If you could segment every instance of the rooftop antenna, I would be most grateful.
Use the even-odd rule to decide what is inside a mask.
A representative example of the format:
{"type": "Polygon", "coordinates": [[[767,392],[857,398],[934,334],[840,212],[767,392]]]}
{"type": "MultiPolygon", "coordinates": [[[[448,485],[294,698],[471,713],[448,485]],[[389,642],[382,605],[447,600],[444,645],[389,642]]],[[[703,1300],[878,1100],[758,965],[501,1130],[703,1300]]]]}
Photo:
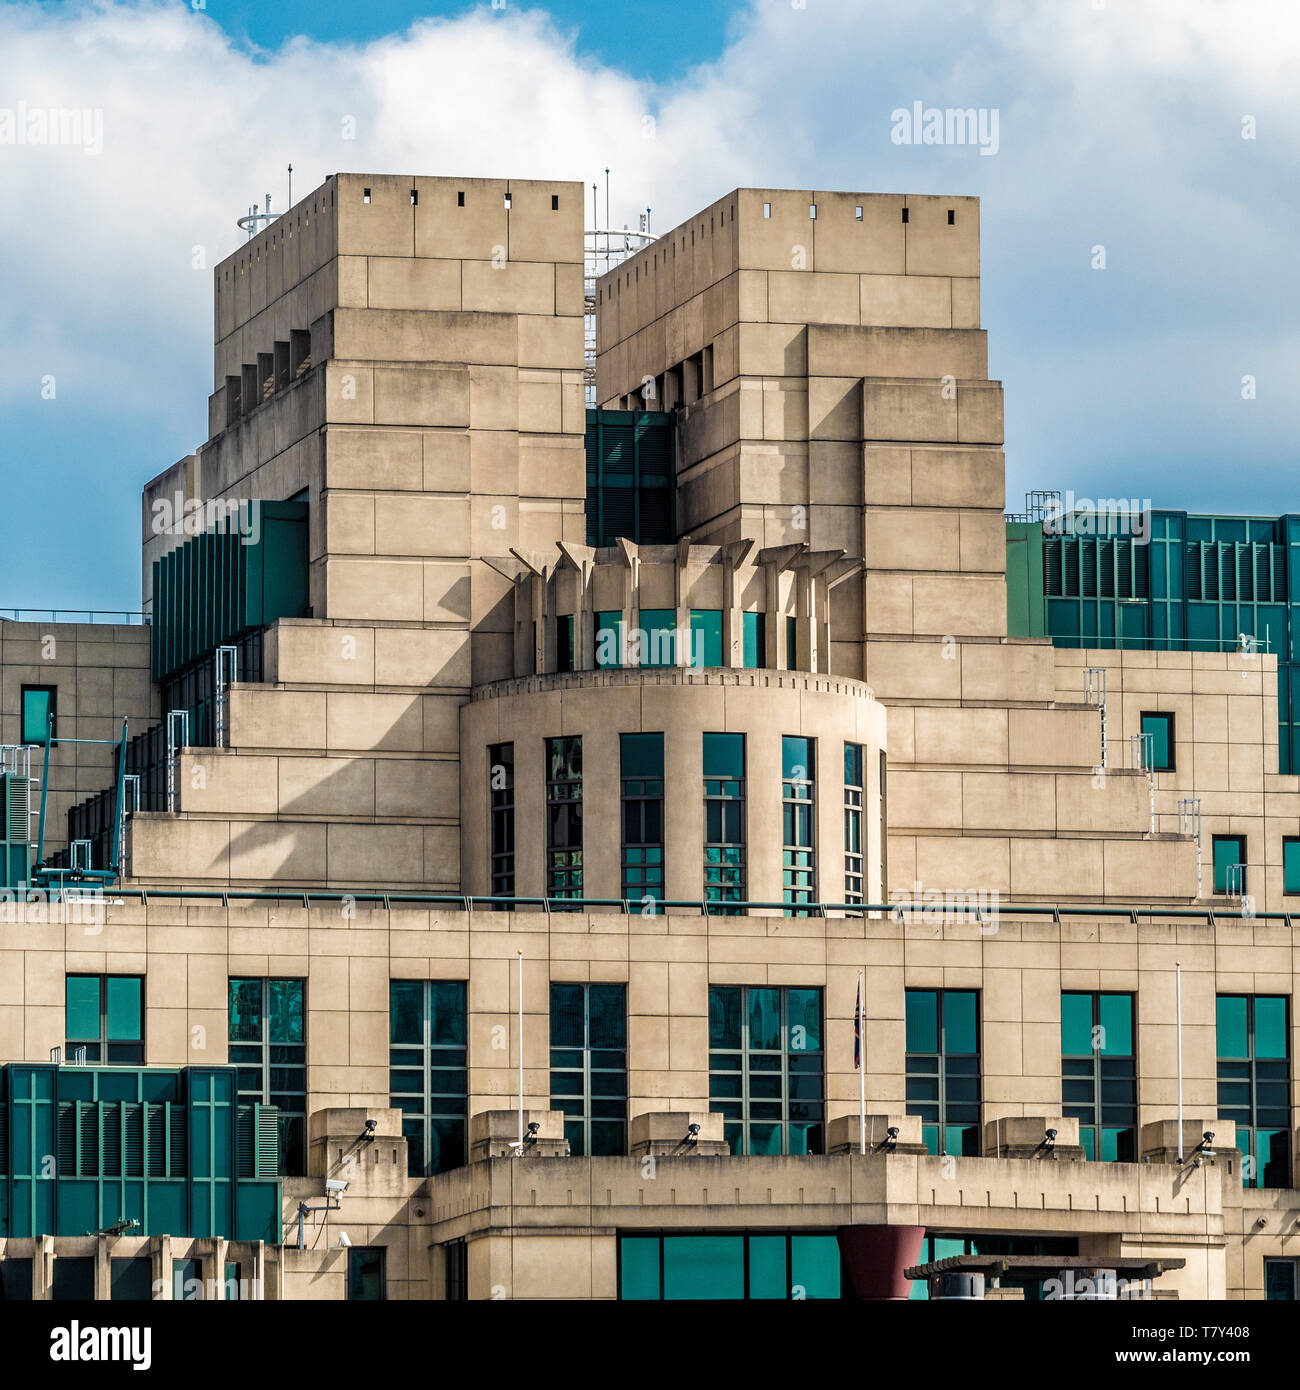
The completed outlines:
{"type": "Polygon", "coordinates": [[[292,207],[292,179],[293,167],[291,162],[288,166],[288,194],[287,207],[292,207]]]}
{"type": "Polygon", "coordinates": [[[606,227],[611,227],[610,216],[610,206],[609,179],[610,171],[608,167],[605,169],[606,179],[606,227]]]}
{"type": "Polygon", "coordinates": [[[241,229],[246,231],[249,240],[281,215],[273,214],[271,210],[271,196],[268,192],[265,196],[265,206],[264,211],[259,211],[256,202],[251,206],[247,215],[239,220],[237,224],[241,229]]]}

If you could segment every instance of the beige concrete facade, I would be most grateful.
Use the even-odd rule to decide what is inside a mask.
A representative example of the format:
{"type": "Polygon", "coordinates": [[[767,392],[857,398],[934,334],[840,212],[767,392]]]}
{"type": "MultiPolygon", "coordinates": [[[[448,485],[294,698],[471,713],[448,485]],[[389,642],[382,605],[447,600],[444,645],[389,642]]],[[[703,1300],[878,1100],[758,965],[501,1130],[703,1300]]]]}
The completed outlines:
{"type": "MultiPolygon", "coordinates": [[[[725,1230],[821,1232],[893,1224],[949,1234],[1071,1236],[1081,1256],[1183,1259],[1159,1286],[1184,1298],[1260,1298],[1266,1259],[1300,1260],[1295,1187],[1243,1188],[1232,1120],[1219,1115],[1215,999],[1223,993],[1293,997],[1300,946],[1290,920],[1248,912],[1289,906],[1281,885],[1281,837],[1300,834],[1300,782],[1278,776],[1273,657],[1068,651],[1006,634],[1002,396],[980,323],[979,203],[975,199],[739,188],[665,235],[598,282],[598,401],[675,411],[677,544],[585,546],[581,184],[338,174],[217,267],[210,439],[144,489],[145,606],[152,561],[177,539],[152,529],[160,497],[309,501],[311,614],[266,628],[262,680],[232,687],[226,747],[178,750],[175,809],[129,818],[129,875],[93,925],[0,924],[0,1061],[43,1060],[65,1041],[64,980],[71,973],[143,975],[147,1062],[164,1068],[227,1061],[227,982],[234,977],[305,980],[309,1171],[284,1177],[285,1247],[251,1249],[265,1298],[344,1298],[348,1260],[334,1235],[385,1249],[389,1298],[444,1298],[459,1241],[468,1297],[618,1297],[620,1234],[725,1230]],[[711,986],[822,990],[826,1153],[726,1155],[710,1082],[711,986]],[[467,1164],[411,1178],[390,1080],[390,982],[465,981],[467,1164]],[[551,1082],[551,984],[626,986],[626,1154],[570,1157],[551,1082]],[[1062,991],[1134,995],[1139,1163],[1088,1162],[1063,1098],[1062,991]],[[981,1156],[929,1156],[908,1106],[907,989],[978,992],[981,1156]],[[547,738],[583,739],[582,894],[605,908],[551,902],[493,910],[491,747],[513,743],[512,895],[547,899],[547,738]],[[745,735],[746,900],[773,905],[727,915],[706,901],[702,740],[714,732],[745,735]],[[623,902],[619,735],[663,733],[665,911],[623,902]],[[782,735],[815,739],[813,907],[786,917],[782,735]],[[719,613],[721,661],[698,670],[679,641],[671,663],[598,659],[600,625],[611,613],[630,632],[652,611],[688,635],[695,610],[719,613]],[[846,878],[844,744],[862,747],[862,891],[869,904],[914,902],[917,911],[853,912],[846,878]],[[1177,769],[1154,776],[1129,764],[1127,739],[1147,709],[1176,713],[1177,769]],[[1252,904],[1214,899],[1209,842],[1220,831],[1248,837],[1252,904]],[[345,1167],[351,1184],[322,1238],[295,1249],[294,1214],[345,1167]],[[1175,977],[1182,967],[1184,1150],[1213,1130],[1215,1159],[1179,1165],[1175,977]],[[867,979],[862,1038],[872,1152],[860,1153],[853,1020],[859,970],[867,979]],[[1203,803],[1200,893],[1197,845],[1177,816],[1183,797],[1203,803]],[[1107,669],[1106,758],[1101,710],[1084,687],[1087,667],[1107,669]],[[515,1152],[518,1105],[538,1127],[536,1144],[515,1152]],[[667,1152],[689,1123],[701,1124],[694,1152],[667,1152]],[[1031,1158],[1048,1128],[1058,1131],[1054,1162],[1031,1158]],[[745,662],[746,631],[763,631],[757,666],[745,662]]],[[[157,720],[143,629],[119,628],[104,653],[93,629],[77,629],[67,680],[94,686],[86,721],[157,720]]],[[[12,720],[38,635],[0,625],[0,719],[12,720]]],[[[107,784],[103,759],[57,784],[66,804],[107,784]]],[[[166,1260],[162,1239],[122,1238],[121,1250],[166,1260]]],[[[1300,1093],[1288,1063],[1292,1159],[1300,1093]]]]}

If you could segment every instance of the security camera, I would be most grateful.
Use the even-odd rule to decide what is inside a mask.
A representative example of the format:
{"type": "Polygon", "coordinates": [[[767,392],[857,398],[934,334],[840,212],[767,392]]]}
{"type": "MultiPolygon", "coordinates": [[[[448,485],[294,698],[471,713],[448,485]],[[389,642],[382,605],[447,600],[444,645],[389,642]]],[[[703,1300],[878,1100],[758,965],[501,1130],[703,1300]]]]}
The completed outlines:
{"type": "Polygon", "coordinates": [[[896,1140],[898,1138],[900,1131],[899,1127],[895,1126],[891,1126],[887,1128],[887,1137],[892,1140],[896,1140]]]}
{"type": "Polygon", "coordinates": [[[365,1130],[368,1135],[373,1135],[377,1128],[377,1120],[372,1118],[367,1118],[365,1122],[365,1130]]]}
{"type": "Polygon", "coordinates": [[[342,1248],[350,1248],[352,1243],[346,1232],[340,1232],[338,1239],[338,1246],[342,1248]]]}
{"type": "Polygon", "coordinates": [[[325,1183],[326,1189],[328,1193],[341,1194],[347,1189],[349,1184],[347,1180],[335,1179],[327,1179],[325,1183]]]}
{"type": "Polygon", "coordinates": [[[690,1123],[688,1126],[688,1134],[693,1137],[696,1137],[700,1133],[701,1127],[699,1123],[690,1123]]]}
{"type": "Polygon", "coordinates": [[[1045,1138],[1054,1141],[1057,1137],[1058,1132],[1057,1129],[1050,1128],[1045,1131],[1045,1138]]]}
{"type": "Polygon", "coordinates": [[[1206,1143],[1211,1143],[1215,1137],[1215,1133],[1212,1131],[1204,1131],[1202,1136],[1206,1143]]]}

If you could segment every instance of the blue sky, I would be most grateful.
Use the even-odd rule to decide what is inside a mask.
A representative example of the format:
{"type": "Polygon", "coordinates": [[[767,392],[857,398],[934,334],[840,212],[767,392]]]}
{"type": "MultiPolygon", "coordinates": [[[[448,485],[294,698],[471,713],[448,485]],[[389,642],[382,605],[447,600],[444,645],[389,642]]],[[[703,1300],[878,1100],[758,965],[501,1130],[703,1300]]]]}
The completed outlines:
{"type": "Polygon", "coordinates": [[[1080,495],[1150,498],[1153,506],[1273,514],[1300,509],[1293,459],[1299,367],[1296,149],[1300,147],[1300,109],[1292,98],[1300,47],[1300,8],[1290,0],[1101,0],[833,0],[504,5],[206,0],[70,0],[44,5],[0,0],[0,122],[21,103],[102,112],[102,148],[0,146],[0,474],[10,522],[0,543],[0,605],[135,608],[139,596],[139,486],[204,442],[211,377],[211,267],[239,243],[235,218],[268,190],[282,207],[285,164],[292,159],[299,196],[337,169],[595,179],[612,166],[616,225],[650,204],[660,230],[739,184],[981,196],[982,310],[992,375],[1005,384],[1008,505],[1030,488],[1057,487],[1080,495]],[[892,111],[915,103],[998,112],[999,149],[894,143],[892,111]]]}
{"type": "MultiPolygon", "coordinates": [[[[650,0],[646,3],[611,0],[604,4],[583,0],[555,0],[544,5],[560,29],[574,32],[577,53],[600,64],[616,66],[632,75],[659,81],[675,78],[695,64],[714,59],[723,51],[728,21],[742,6],[726,0],[650,0]]],[[[362,6],[351,0],[315,0],[311,3],[270,3],[266,0],[207,0],[207,12],[226,32],[239,41],[271,49],[300,34],[319,40],[362,41],[405,31],[412,23],[432,15],[456,18],[479,7],[475,2],[418,3],[413,0],[370,0],[362,6]]]]}

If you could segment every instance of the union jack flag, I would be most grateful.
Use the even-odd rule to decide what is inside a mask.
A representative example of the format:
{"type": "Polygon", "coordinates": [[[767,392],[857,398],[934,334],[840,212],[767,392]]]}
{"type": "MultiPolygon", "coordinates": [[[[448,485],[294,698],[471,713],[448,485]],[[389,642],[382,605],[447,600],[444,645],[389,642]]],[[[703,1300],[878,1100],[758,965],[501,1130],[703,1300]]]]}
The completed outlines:
{"type": "Polygon", "coordinates": [[[860,974],[858,984],[858,988],[854,1019],[854,1066],[856,1071],[861,1069],[861,1031],[862,1009],[862,979],[860,974]]]}

